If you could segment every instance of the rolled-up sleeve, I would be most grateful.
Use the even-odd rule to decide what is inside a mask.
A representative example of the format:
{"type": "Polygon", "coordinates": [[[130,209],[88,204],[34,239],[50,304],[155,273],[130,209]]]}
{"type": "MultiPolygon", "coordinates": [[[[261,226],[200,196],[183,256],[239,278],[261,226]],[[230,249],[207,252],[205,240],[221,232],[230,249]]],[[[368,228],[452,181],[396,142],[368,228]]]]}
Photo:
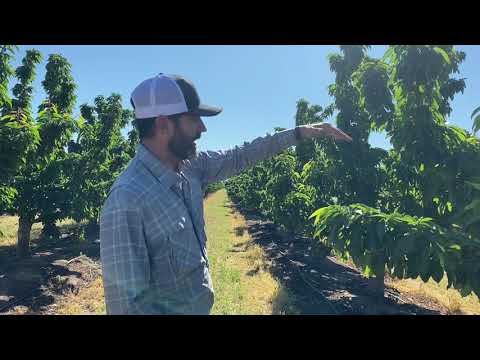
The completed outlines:
{"type": "Polygon", "coordinates": [[[142,223],[141,211],[130,198],[128,192],[120,188],[112,191],[103,208],[100,218],[100,250],[107,314],[143,314],[149,312],[148,307],[144,300],[150,279],[150,265],[142,223]]]}
{"type": "Polygon", "coordinates": [[[196,158],[191,160],[186,164],[189,169],[194,172],[201,178],[204,185],[214,182],[225,180],[240,173],[260,161],[270,158],[284,150],[297,144],[294,128],[266,136],[257,138],[251,142],[234,148],[229,150],[200,152],[196,158]]]}

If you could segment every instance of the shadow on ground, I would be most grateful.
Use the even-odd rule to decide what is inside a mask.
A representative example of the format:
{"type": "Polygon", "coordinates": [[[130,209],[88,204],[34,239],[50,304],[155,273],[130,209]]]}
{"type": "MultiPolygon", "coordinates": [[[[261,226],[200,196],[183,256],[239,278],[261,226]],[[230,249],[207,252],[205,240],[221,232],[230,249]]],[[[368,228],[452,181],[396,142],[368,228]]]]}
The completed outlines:
{"type": "Polygon", "coordinates": [[[99,262],[99,243],[95,241],[97,237],[92,236],[82,242],[71,232],[72,226],[60,227],[63,238],[54,240],[41,239],[31,245],[31,257],[19,260],[16,256],[15,246],[0,246],[0,314],[5,313],[17,306],[27,307],[26,313],[37,313],[55,301],[55,291],[62,291],[63,287],[56,285],[56,279],[65,279],[79,277],[80,273],[71,270],[61,265],[71,259],[84,255],[95,262],[99,262]]]}
{"type": "MultiPolygon", "coordinates": [[[[415,315],[440,314],[440,312],[432,310],[410,303],[401,298],[401,294],[392,288],[386,287],[385,298],[381,301],[376,300],[374,280],[365,278],[356,270],[338,262],[333,256],[312,256],[310,239],[289,236],[279,231],[273,223],[265,220],[260,214],[242,211],[231,205],[232,213],[238,211],[244,216],[247,222],[247,230],[254,242],[263,248],[268,260],[271,264],[270,270],[273,276],[277,278],[293,299],[296,308],[293,313],[301,314],[336,315],[415,315]]],[[[284,303],[284,294],[280,294],[274,303],[275,312],[279,312],[278,308],[284,303]]],[[[245,227],[234,229],[239,233],[243,232],[245,227]]]]}

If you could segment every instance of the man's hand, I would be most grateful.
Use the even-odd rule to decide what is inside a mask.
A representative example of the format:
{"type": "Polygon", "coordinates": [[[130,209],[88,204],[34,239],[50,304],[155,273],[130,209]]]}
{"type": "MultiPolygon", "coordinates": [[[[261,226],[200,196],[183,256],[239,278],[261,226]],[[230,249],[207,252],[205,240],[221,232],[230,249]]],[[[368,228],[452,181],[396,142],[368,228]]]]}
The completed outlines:
{"type": "Polygon", "coordinates": [[[296,130],[299,135],[300,139],[305,139],[323,137],[329,137],[335,140],[346,141],[350,142],[353,140],[349,135],[327,123],[315,123],[313,124],[297,126],[296,130]]]}

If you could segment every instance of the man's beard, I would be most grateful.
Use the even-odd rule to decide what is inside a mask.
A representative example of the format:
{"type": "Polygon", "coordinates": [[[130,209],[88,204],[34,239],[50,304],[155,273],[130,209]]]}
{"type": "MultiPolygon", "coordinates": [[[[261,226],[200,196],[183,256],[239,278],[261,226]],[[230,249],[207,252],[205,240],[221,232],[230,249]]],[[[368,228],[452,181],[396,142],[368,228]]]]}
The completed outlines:
{"type": "Polygon", "coordinates": [[[170,140],[168,144],[169,149],[178,159],[183,160],[196,156],[196,146],[194,142],[201,136],[197,136],[193,138],[185,135],[180,128],[177,127],[174,135],[170,140]]]}

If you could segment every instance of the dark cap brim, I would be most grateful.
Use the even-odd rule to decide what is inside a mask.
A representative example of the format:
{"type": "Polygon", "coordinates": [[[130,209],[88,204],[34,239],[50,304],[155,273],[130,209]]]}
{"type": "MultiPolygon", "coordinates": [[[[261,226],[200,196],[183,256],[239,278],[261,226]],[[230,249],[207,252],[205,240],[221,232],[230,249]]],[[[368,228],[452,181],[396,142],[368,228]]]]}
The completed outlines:
{"type": "Polygon", "coordinates": [[[219,107],[216,107],[203,104],[200,104],[197,109],[189,111],[188,110],[188,114],[199,116],[205,116],[205,117],[218,115],[223,109],[219,107]]]}

